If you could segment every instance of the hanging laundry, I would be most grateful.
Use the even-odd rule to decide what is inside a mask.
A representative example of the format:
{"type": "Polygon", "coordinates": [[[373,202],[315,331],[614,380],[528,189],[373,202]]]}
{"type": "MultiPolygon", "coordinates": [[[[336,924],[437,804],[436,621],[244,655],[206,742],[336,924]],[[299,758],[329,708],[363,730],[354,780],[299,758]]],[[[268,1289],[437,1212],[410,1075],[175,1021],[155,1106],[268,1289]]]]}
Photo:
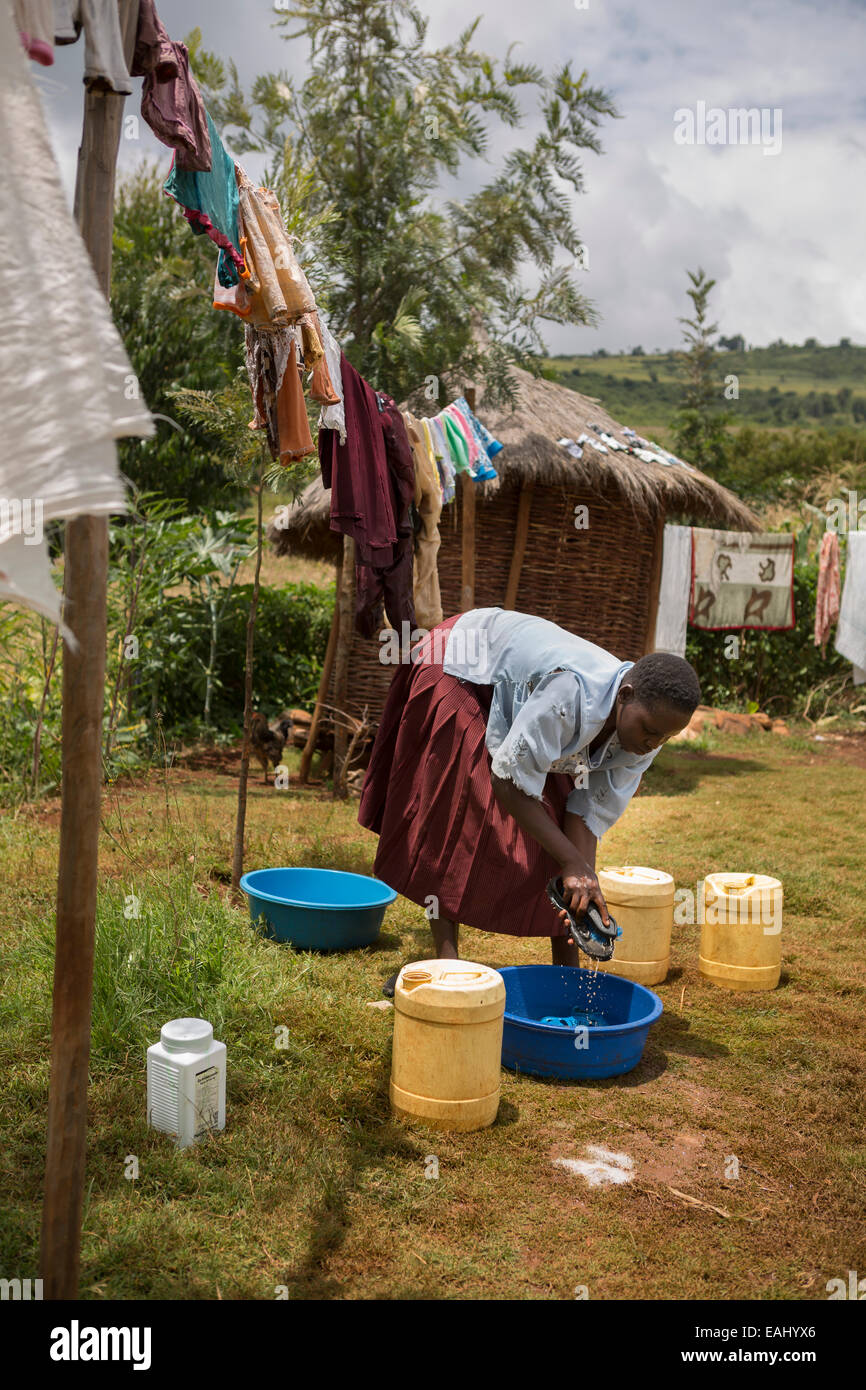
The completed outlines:
{"type": "Polygon", "coordinates": [[[440,474],[443,484],[443,499],[448,502],[452,501],[456,493],[456,470],[442,422],[436,417],[430,417],[425,421],[430,432],[440,474]]]}
{"type": "Polygon", "coordinates": [[[442,470],[436,452],[428,421],[421,417],[417,418],[413,417],[416,430],[419,432],[426,459],[425,469],[430,479],[435,478],[438,489],[440,501],[440,511],[445,502],[445,490],[442,470]]]}
{"type": "Polygon", "coordinates": [[[753,628],[768,630],[787,630],[795,626],[793,579],[794,536],[780,533],[750,534],[693,527],[692,538],[693,573],[689,619],[693,626],[710,630],[753,628]]]}
{"type": "Polygon", "coordinates": [[[306,457],[315,452],[315,445],[310,431],[305,399],[300,377],[296,344],[293,340],[290,346],[289,359],[282,382],[277,394],[277,417],[279,441],[278,456],[281,464],[306,457]]]}
{"type": "Polygon", "coordinates": [[[295,333],[290,327],[265,331],[248,324],[245,328],[245,358],[254,404],[254,416],[249,428],[265,428],[271,458],[284,463],[303,458],[314,452],[315,447],[310,432],[303,389],[300,380],[295,333]]]}
{"type": "Polygon", "coordinates": [[[304,325],[308,322],[312,333],[310,344],[314,341],[318,354],[314,357],[310,356],[311,348],[304,338],[304,364],[307,371],[312,363],[312,373],[309,385],[310,395],[313,400],[324,406],[341,405],[341,397],[337,394],[331,378],[323,341],[323,329],[318,315],[315,311],[301,320],[302,334],[304,325]]]}
{"type": "Polygon", "coordinates": [[[54,62],[54,12],[52,0],[13,0],[13,10],[21,41],[29,57],[44,66],[51,66],[54,62]]]}
{"type": "Polygon", "coordinates": [[[176,151],[176,164],[180,170],[206,172],[212,168],[212,152],[204,105],[197,84],[190,71],[188,50],[184,44],[171,40],[160,20],[153,0],[140,0],[134,55],[130,71],[131,76],[143,76],[141,115],[160,141],[176,151]]]}
{"type": "Polygon", "coordinates": [[[356,559],[356,586],[355,627],[362,636],[372,637],[382,630],[385,613],[393,628],[402,634],[404,622],[410,632],[416,625],[413,590],[414,533],[409,509],[415,495],[415,470],[413,457],[404,421],[393,399],[380,391],[375,396],[380,414],[380,426],[388,468],[392,511],[397,527],[392,561],[386,565],[370,565],[356,559]]]}
{"type": "Polygon", "coordinates": [[[242,319],[249,319],[251,312],[251,306],[250,297],[244,280],[238,280],[236,284],[229,286],[222,285],[219,276],[220,259],[218,258],[214,279],[213,302],[214,309],[230,311],[242,319]]]}
{"type": "Polygon", "coordinates": [[[129,96],[133,89],[126,63],[117,0],[54,0],[54,38],[57,45],[76,42],[83,28],[85,34],[84,81],[87,86],[101,86],[129,96]]]}
{"type": "Polygon", "coordinates": [[[208,235],[225,254],[220,257],[219,274],[220,283],[226,286],[234,285],[245,269],[238,225],[238,192],[234,163],[226,151],[209,113],[205,111],[206,121],[212,156],[211,168],[207,171],[185,170],[179,167],[176,152],[170,172],[163,186],[166,193],[181,205],[193,231],[208,235]]]}
{"type": "Polygon", "coordinates": [[[820,646],[824,657],[831,627],[835,624],[839,616],[840,606],[840,557],[838,536],[836,532],[827,530],[823,534],[819,558],[819,570],[817,583],[814,640],[816,646],[820,646]]]}
{"type": "Polygon", "coordinates": [[[493,437],[468,404],[464,396],[460,396],[455,400],[454,404],[468,421],[480,445],[491,460],[503,447],[502,443],[493,437]]]}
{"type": "Polygon", "coordinates": [[[442,492],[434,457],[428,449],[420,421],[407,411],[402,414],[413,455],[415,468],[415,482],[414,503],[421,525],[415,539],[414,572],[413,587],[416,621],[421,626],[429,629],[442,621],[443,615],[437,561],[440,544],[439,524],[442,508],[442,492]]]}
{"type": "Polygon", "coordinates": [[[340,362],[341,352],[339,345],[319,312],[318,319],[321,339],[324,349],[329,378],[336,400],[332,405],[325,405],[320,415],[319,427],[337,431],[341,445],[346,443],[346,423],[340,362]]]}
{"type": "Polygon", "coordinates": [[[45,122],[42,103],[20,43],[10,5],[0,3],[0,172],[4,193],[0,206],[0,285],[6,315],[0,340],[0,414],[4,429],[4,446],[0,458],[0,497],[4,502],[4,540],[0,545],[0,596],[35,608],[56,622],[60,615],[60,593],[49,588],[50,568],[45,543],[27,523],[38,509],[39,524],[83,514],[105,515],[125,510],[125,489],[118,470],[115,440],[123,436],[151,436],[154,422],[135,388],[136,378],[67,202],[45,122]]]}
{"type": "Polygon", "coordinates": [[[391,494],[390,474],[380,419],[380,411],[375,392],[341,352],[340,371],[344,402],[346,438],[342,443],[334,428],[319,429],[318,446],[323,486],[331,489],[330,510],[330,529],[351,536],[356,540],[358,558],[365,563],[386,566],[394,561],[394,547],[398,538],[391,494]]]}
{"type": "Polygon", "coordinates": [[[455,483],[456,475],[444,438],[444,433],[434,430],[434,420],[422,417],[421,424],[428,450],[432,453],[439,475],[443,504],[448,504],[453,501],[456,491],[455,483]]]}
{"type": "Polygon", "coordinates": [[[276,326],[294,322],[316,310],[315,300],[305,275],[298,261],[287,233],[278,201],[271,190],[254,187],[242,167],[237,165],[236,190],[240,213],[241,243],[250,275],[249,289],[252,303],[251,322],[257,326],[276,326]]]}
{"type": "Polygon", "coordinates": [[[454,419],[444,410],[435,417],[440,423],[444,433],[449,453],[456,472],[470,472],[469,457],[469,448],[465,435],[454,419]]]}
{"type": "Polygon", "coordinates": [[[470,471],[474,473],[475,467],[483,454],[486,459],[486,452],[478,443],[467,421],[453,403],[445,407],[442,413],[456,425],[466,446],[468,466],[470,471]]]}
{"type": "Polygon", "coordinates": [[[324,362],[324,352],[316,326],[315,314],[307,313],[297,320],[296,326],[300,335],[301,349],[304,359],[306,370],[311,370],[324,362]]]}
{"type": "Polygon", "coordinates": [[[848,531],[847,536],[845,575],[835,639],[835,650],[854,665],[854,684],[863,684],[863,673],[866,668],[866,531],[848,531]]]}
{"type": "Polygon", "coordinates": [[[472,413],[467,405],[464,410],[456,401],[446,407],[446,411],[457,424],[466,438],[469,452],[469,468],[472,478],[480,481],[497,477],[496,472],[490,465],[486,447],[474,430],[469,417],[472,413]]]}
{"type": "Polygon", "coordinates": [[[652,650],[669,652],[681,656],[685,655],[692,574],[692,528],[666,523],[663,534],[663,551],[657,616],[652,650]]]}

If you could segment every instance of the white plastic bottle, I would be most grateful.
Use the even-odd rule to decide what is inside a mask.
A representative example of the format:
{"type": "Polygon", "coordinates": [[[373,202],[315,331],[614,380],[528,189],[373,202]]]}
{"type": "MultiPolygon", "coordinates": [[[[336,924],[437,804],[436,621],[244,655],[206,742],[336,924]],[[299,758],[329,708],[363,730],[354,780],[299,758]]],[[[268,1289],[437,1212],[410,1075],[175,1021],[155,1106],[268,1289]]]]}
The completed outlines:
{"type": "Polygon", "coordinates": [[[187,1147],[211,1132],[225,1128],[226,1045],[214,1040],[212,1024],[200,1018],[180,1018],[162,1026],[160,1042],[149,1047],[147,1053],[147,1116],[149,1125],[176,1138],[180,1147],[187,1147]]]}

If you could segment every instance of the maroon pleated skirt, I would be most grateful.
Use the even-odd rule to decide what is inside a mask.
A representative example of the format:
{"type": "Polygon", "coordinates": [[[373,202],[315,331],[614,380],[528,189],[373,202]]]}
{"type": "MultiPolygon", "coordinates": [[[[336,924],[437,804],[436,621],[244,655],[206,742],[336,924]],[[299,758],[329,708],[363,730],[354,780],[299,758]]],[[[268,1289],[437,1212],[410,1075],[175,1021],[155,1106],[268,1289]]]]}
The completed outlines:
{"type": "MultiPolygon", "coordinates": [[[[396,668],[363,787],[359,810],[359,823],[380,835],[374,869],[379,878],[411,900],[457,922],[483,930],[513,935],[559,937],[567,934],[545,894],[546,882],[560,870],[556,862],[497,802],[492,788],[490,755],[484,742],[493,687],[461,682],[441,670],[447,633],[458,617],[440,623],[419,645],[420,660],[396,668]]],[[[543,804],[560,827],[573,781],[562,774],[548,774],[543,804]]]]}

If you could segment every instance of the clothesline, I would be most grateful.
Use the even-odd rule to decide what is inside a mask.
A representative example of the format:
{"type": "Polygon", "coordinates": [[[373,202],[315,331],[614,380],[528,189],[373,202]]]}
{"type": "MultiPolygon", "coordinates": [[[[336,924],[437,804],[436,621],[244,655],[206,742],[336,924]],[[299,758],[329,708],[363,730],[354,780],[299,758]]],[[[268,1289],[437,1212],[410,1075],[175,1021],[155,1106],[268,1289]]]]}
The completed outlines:
{"type": "Polygon", "coordinates": [[[355,625],[368,638],[382,628],[384,614],[394,627],[420,620],[428,627],[443,618],[436,560],[439,544],[438,523],[442,508],[454,500],[459,472],[479,482],[496,476],[491,460],[501,448],[461,395],[431,417],[415,418],[365,381],[348,360],[318,308],[313,292],[296,254],[274,191],[254,184],[242,166],[228,154],[187,67],[183,67],[182,104],[187,119],[174,125],[166,118],[168,99],[159,101],[161,62],[173,48],[151,2],[146,0],[146,39],[140,35],[136,51],[153,89],[141,112],[160,139],[176,150],[163,190],[181,206],[193,233],[208,236],[218,248],[213,295],[214,309],[235,314],[244,324],[246,365],[254,404],[251,428],[264,430],[271,458],[285,464],[308,456],[314,449],[304,395],[305,381],[311,398],[321,406],[317,442],[323,484],[331,490],[331,528],[356,540],[355,625]]]}
{"type": "Polygon", "coordinates": [[[53,64],[53,46],[85,39],[85,82],[129,95],[132,76],[142,76],[141,115],[158,139],[175,152],[163,190],[180,205],[193,233],[209,237],[218,249],[213,288],[214,309],[235,314],[245,325],[245,359],[253,401],[251,428],[264,430],[271,458],[285,464],[308,456],[316,449],[310,430],[303,386],[320,406],[318,448],[323,480],[332,489],[331,526],[356,539],[356,626],[370,636],[382,622],[383,608],[394,625],[408,618],[414,624],[416,603],[426,626],[442,619],[436,563],[440,509],[454,500],[459,472],[479,482],[497,476],[490,461],[503,446],[491,436],[462,395],[429,418],[400,413],[391,398],[373,389],[352,367],[318,309],[310,284],[297,258],[274,191],[255,184],[225,148],[191,71],[187,46],[168,37],[153,0],[139,0],[132,62],[127,70],[116,0],[14,0],[15,16],[26,51],[43,66],[53,64]]]}

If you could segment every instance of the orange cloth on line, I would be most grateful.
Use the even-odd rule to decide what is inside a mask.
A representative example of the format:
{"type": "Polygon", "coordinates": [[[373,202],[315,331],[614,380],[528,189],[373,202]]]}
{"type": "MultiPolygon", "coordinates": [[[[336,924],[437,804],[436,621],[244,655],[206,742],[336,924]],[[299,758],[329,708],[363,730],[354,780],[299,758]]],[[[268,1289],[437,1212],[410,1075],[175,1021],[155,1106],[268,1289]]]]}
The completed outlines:
{"type": "MultiPolygon", "coordinates": [[[[340,398],[336,392],[329,372],[323,348],[321,358],[313,364],[312,377],[309,386],[311,398],[323,405],[340,405],[340,398]]],[[[321,345],[322,333],[318,315],[315,311],[309,316],[321,345]]],[[[305,349],[305,362],[307,362],[305,349]]]]}
{"type": "Polygon", "coordinates": [[[239,207],[241,247],[250,276],[248,285],[252,303],[251,322],[258,327],[275,327],[295,323],[305,315],[315,311],[315,300],[305,275],[293,250],[276,196],[266,188],[255,188],[242,168],[236,165],[239,207]]]}
{"type": "Polygon", "coordinates": [[[277,397],[277,420],[279,440],[279,461],[300,459],[313,452],[314,446],[309,426],[304,395],[298,367],[296,346],[293,340],[291,345],[288,362],[277,397]]]}
{"type": "Polygon", "coordinates": [[[814,641],[816,646],[821,646],[823,655],[832,625],[837,622],[840,610],[840,556],[838,536],[835,531],[825,531],[822,540],[819,561],[819,571],[817,584],[814,641]]]}
{"type": "Polygon", "coordinates": [[[249,318],[251,311],[250,299],[246,286],[242,280],[230,287],[223,286],[218,279],[218,266],[215,275],[213,298],[213,309],[231,311],[243,319],[249,318]]]}

